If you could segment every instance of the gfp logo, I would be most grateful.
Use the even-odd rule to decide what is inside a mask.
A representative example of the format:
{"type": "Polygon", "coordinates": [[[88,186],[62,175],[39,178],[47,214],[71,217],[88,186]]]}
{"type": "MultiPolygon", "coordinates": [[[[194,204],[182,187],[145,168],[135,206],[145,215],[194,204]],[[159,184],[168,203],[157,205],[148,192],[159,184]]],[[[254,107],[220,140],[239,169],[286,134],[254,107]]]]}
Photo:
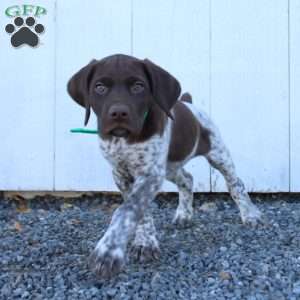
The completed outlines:
{"type": "Polygon", "coordinates": [[[41,6],[27,5],[22,5],[20,6],[17,5],[9,7],[4,11],[7,17],[14,18],[13,24],[7,24],[5,28],[6,32],[11,35],[11,43],[13,47],[18,47],[22,45],[27,45],[32,47],[36,47],[39,43],[39,35],[43,33],[45,29],[44,25],[36,22],[36,18],[38,18],[46,14],[47,10],[41,6]]]}

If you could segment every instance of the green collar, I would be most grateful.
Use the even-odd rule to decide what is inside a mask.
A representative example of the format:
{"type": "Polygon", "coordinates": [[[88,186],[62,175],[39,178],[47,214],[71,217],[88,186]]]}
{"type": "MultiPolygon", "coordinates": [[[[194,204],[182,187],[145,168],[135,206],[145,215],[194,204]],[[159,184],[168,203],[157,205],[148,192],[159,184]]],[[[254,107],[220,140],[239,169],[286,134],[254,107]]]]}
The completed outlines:
{"type": "Polygon", "coordinates": [[[94,134],[98,134],[98,130],[89,129],[83,128],[74,128],[69,131],[72,133],[79,133],[94,134]]]}
{"type": "Polygon", "coordinates": [[[149,111],[148,109],[144,114],[144,121],[145,121],[148,115],[149,111]]]}

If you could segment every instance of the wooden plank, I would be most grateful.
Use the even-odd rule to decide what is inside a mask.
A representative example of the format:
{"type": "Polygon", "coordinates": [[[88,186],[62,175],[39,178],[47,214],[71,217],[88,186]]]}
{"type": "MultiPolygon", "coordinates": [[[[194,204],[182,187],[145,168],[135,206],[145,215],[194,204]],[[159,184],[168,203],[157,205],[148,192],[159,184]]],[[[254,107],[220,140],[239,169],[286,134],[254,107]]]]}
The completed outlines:
{"type": "MultiPolygon", "coordinates": [[[[133,54],[140,58],[148,58],[163,67],[175,76],[181,83],[183,92],[188,91],[192,93],[195,103],[201,108],[207,111],[209,110],[209,1],[187,1],[173,0],[159,1],[133,0],[133,54]]],[[[209,176],[209,166],[203,158],[196,158],[188,164],[187,168],[194,176],[194,187],[195,191],[210,191],[209,176]]],[[[163,188],[165,191],[174,190],[173,184],[165,184],[163,188]]]]}
{"type": "Polygon", "coordinates": [[[300,124],[300,2],[297,0],[291,0],[290,3],[290,71],[290,86],[291,88],[290,93],[291,115],[291,192],[300,192],[300,124]]]}
{"type": "MultiPolygon", "coordinates": [[[[97,1],[64,0],[58,2],[57,13],[57,32],[58,36],[57,45],[57,53],[56,102],[56,142],[55,165],[55,190],[76,190],[80,191],[97,190],[115,190],[116,188],[113,182],[110,167],[100,153],[97,135],[76,135],[69,132],[70,128],[83,126],[84,110],[70,99],[66,91],[66,84],[70,77],[93,58],[99,58],[116,53],[130,53],[131,37],[131,9],[130,0],[97,1]]],[[[94,114],[89,123],[89,128],[96,128],[96,120],[94,114]]]]}
{"type": "MultiPolygon", "coordinates": [[[[30,1],[31,5],[40,5],[47,9],[47,15],[36,17],[36,21],[45,26],[45,32],[40,35],[40,44],[35,48],[25,45],[15,48],[10,44],[10,36],[3,30],[7,24],[13,23],[14,17],[9,17],[4,14],[6,9],[16,4],[8,0],[2,0],[0,4],[1,17],[0,22],[1,34],[0,67],[1,73],[0,88],[2,96],[2,104],[0,112],[1,128],[0,134],[1,146],[0,153],[1,157],[0,164],[0,190],[51,190],[53,186],[53,164],[54,148],[53,144],[54,132],[53,128],[54,120],[54,50],[55,42],[54,31],[55,27],[54,20],[54,13],[55,1],[46,0],[41,4],[41,1],[30,1]]],[[[16,7],[11,12],[17,11],[22,7],[16,7]]]]}
{"type": "MultiPolygon", "coordinates": [[[[289,130],[288,83],[288,1],[277,0],[271,1],[251,0],[253,1],[221,0],[212,2],[212,116],[223,134],[224,139],[231,151],[240,176],[245,182],[249,191],[266,192],[289,191],[289,130]]],[[[223,179],[217,172],[213,172],[212,177],[213,191],[226,191],[223,179]]]]}

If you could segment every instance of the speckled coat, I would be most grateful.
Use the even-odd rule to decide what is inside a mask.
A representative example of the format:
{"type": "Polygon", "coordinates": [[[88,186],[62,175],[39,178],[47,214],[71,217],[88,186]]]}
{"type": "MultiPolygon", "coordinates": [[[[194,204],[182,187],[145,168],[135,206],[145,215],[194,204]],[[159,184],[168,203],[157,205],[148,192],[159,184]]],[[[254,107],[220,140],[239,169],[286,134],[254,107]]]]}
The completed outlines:
{"type": "MultiPolygon", "coordinates": [[[[112,167],[114,179],[124,198],[124,203],[114,212],[109,226],[103,237],[100,239],[90,257],[90,266],[99,277],[107,278],[119,272],[125,263],[127,247],[130,241],[133,255],[140,260],[157,259],[160,252],[154,224],[149,207],[151,202],[159,191],[165,178],[177,185],[179,192],[179,202],[173,221],[176,226],[183,228],[191,224],[193,215],[193,176],[184,169],[184,165],[193,158],[199,155],[204,156],[211,165],[222,173],[224,177],[231,195],[240,210],[243,223],[256,224],[261,220],[261,213],[251,201],[242,180],[237,176],[234,165],[229,152],[223,142],[218,129],[204,112],[200,111],[193,105],[191,96],[187,93],[183,94],[179,100],[180,86],[176,79],[162,69],[147,60],[143,61],[127,56],[119,55],[107,58],[103,61],[93,62],[73,76],[69,83],[68,88],[70,94],[75,101],[86,108],[86,124],[89,116],[91,106],[98,117],[98,125],[101,151],[112,167]],[[93,77],[97,77],[97,70],[105,74],[111,74],[112,80],[122,82],[121,75],[125,78],[138,74],[139,78],[144,79],[145,90],[149,91],[149,95],[139,92],[139,101],[134,100],[135,94],[128,97],[121,84],[106,97],[104,88],[96,84],[96,95],[89,89],[93,84],[93,77]],[[116,110],[126,117],[125,129],[114,132],[116,110]],[[130,121],[130,116],[140,116],[142,111],[147,111],[147,116],[145,120],[136,120],[130,121]],[[121,133],[125,135],[127,131],[132,132],[131,136],[114,136],[121,133]],[[128,127],[132,124],[141,124],[134,127],[128,127]],[[114,104],[117,98],[123,99],[114,104]],[[111,107],[115,109],[110,116],[111,107]]],[[[136,84],[134,92],[142,89],[136,84]]]]}

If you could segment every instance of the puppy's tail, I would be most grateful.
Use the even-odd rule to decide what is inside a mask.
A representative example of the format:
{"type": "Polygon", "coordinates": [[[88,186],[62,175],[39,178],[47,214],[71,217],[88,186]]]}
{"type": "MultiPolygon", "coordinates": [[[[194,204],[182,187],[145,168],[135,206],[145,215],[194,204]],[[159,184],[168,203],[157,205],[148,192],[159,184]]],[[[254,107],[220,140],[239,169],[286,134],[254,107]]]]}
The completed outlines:
{"type": "Polygon", "coordinates": [[[186,92],[187,93],[182,94],[179,100],[185,102],[192,103],[192,97],[190,93],[186,92]]]}

